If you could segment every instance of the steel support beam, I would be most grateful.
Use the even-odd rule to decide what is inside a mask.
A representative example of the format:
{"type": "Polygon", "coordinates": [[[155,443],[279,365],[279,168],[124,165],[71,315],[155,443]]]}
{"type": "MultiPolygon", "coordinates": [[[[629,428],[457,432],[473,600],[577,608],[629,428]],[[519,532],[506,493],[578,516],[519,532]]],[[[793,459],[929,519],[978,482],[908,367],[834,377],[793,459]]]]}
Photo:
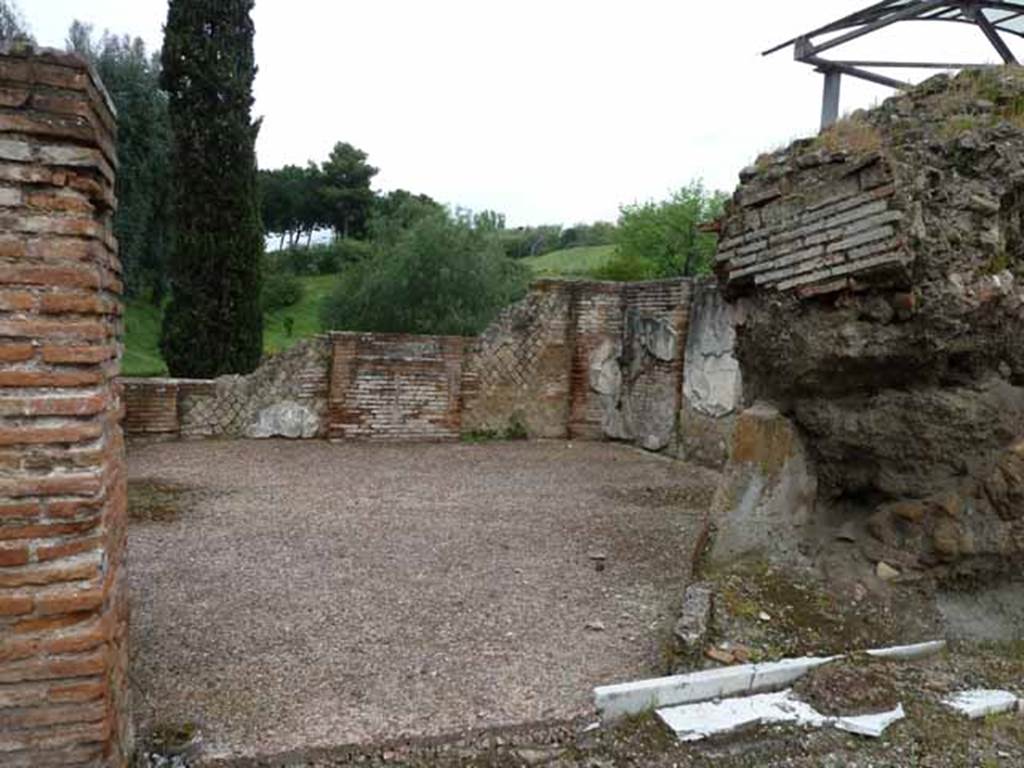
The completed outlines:
{"type": "Polygon", "coordinates": [[[814,66],[820,71],[825,72],[834,71],[881,85],[900,90],[908,89],[912,87],[910,83],[845,64],[811,56],[801,61],[814,66]]]}
{"type": "Polygon", "coordinates": [[[811,46],[811,54],[816,55],[824,51],[854,40],[901,21],[917,18],[929,11],[944,4],[943,0],[927,0],[919,5],[911,5],[899,12],[894,12],[883,18],[832,39],[816,45],[811,46]]]}
{"type": "Polygon", "coordinates": [[[824,130],[837,122],[839,117],[842,73],[834,68],[823,72],[824,78],[823,104],[821,118],[821,128],[824,130]]]}
{"type": "Polygon", "coordinates": [[[1000,65],[969,63],[913,62],[879,61],[853,60],[838,60],[833,63],[840,66],[859,67],[900,68],[953,70],[989,68],[1000,65]]]}
{"type": "Polygon", "coordinates": [[[973,14],[976,23],[1002,58],[1006,64],[1013,65],[1017,65],[1018,61],[998,32],[981,10],[975,10],[973,14]]]}

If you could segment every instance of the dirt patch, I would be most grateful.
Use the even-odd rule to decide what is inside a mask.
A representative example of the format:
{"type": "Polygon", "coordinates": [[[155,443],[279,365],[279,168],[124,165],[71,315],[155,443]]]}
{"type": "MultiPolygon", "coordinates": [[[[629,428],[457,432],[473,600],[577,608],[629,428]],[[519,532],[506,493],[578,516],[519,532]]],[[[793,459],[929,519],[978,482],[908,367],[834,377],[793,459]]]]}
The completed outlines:
{"type": "Polygon", "coordinates": [[[900,695],[895,686],[893,665],[871,661],[867,659],[855,658],[848,660],[836,662],[820,668],[799,682],[794,689],[799,698],[811,705],[820,713],[831,716],[844,716],[870,714],[893,710],[900,702],[900,695]]]}
{"type": "Polygon", "coordinates": [[[129,519],[134,522],[149,522],[166,523],[176,521],[187,506],[187,497],[196,490],[172,481],[149,479],[129,480],[127,488],[129,519]]]}
{"type": "Polygon", "coordinates": [[[782,568],[759,562],[741,562],[724,569],[710,570],[702,575],[715,589],[714,638],[719,642],[740,643],[754,650],[754,661],[804,655],[831,655],[895,644],[927,641],[943,635],[929,595],[922,593],[923,585],[910,584],[882,593],[872,592],[854,585],[849,588],[832,584],[810,569],[782,568]]]}

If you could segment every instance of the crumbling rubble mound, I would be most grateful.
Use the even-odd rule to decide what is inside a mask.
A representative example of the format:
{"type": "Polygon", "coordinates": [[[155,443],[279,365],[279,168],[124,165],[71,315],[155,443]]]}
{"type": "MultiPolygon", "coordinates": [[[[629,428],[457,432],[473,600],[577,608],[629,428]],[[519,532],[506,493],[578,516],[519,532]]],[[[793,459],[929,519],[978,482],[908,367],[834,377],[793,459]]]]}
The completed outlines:
{"type": "Polygon", "coordinates": [[[856,716],[891,711],[901,703],[900,694],[896,687],[894,676],[896,671],[890,664],[856,658],[852,658],[831,663],[813,671],[793,687],[799,699],[808,703],[817,711],[828,716],[856,716]]]}
{"type": "Polygon", "coordinates": [[[818,506],[853,510],[870,519],[867,553],[875,560],[898,561],[903,568],[960,576],[977,566],[1019,561],[1024,553],[1024,270],[1024,71],[1007,68],[936,77],[874,110],[853,115],[820,136],[766,156],[747,171],[725,217],[717,266],[723,289],[738,310],[738,353],[748,401],[769,401],[796,424],[818,481],[818,506]]]}

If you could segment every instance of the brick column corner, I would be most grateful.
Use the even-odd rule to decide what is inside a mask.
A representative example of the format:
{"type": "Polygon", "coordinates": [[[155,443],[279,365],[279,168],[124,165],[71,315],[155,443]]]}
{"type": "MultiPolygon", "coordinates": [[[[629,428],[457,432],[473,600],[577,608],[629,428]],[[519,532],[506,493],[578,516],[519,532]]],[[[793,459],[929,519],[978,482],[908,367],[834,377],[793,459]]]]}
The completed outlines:
{"type": "Polygon", "coordinates": [[[94,72],[76,55],[24,47],[0,49],[0,765],[13,767],[88,766],[123,768],[132,749],[127,674],[126,496],[120,396],[115,380],[121,359],[121,275],[113,231],[116,123],[112,103],[94,72]]]}

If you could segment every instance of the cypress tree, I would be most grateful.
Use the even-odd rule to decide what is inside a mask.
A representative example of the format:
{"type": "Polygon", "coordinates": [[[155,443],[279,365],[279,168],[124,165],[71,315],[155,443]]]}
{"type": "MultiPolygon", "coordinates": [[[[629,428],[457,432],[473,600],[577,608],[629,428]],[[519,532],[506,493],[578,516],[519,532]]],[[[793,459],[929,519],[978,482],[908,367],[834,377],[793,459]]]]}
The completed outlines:
{"type": "Polygon", "coordinates": [[[248,373],[258,365],[262,350],[262,317],[260,309],[260,264],[264,246],[258,203],[255,143],[260,124],[251,119],[252,87],[256,72],[253,47],[252,0],[170,0],[162,58],[162,85],[168,94],[172,138],[174,240],[169,261],[171,297],[162,328],[161,350],[172,376],[209,378],[229,373],[248,373]]]}

